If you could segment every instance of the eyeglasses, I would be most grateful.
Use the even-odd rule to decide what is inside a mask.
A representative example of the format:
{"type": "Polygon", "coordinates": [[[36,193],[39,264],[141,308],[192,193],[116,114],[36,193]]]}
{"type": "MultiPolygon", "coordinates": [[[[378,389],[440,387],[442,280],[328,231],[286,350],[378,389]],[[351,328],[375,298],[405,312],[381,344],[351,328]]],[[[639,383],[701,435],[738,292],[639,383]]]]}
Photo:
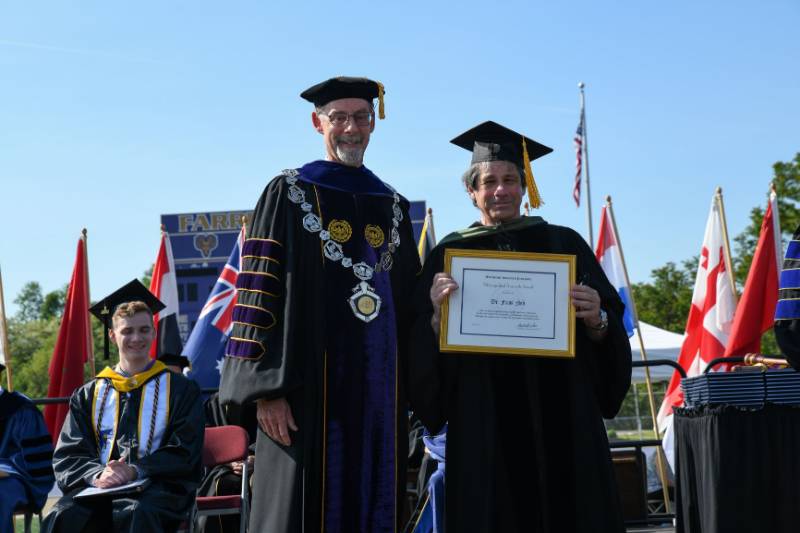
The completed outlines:
{"type": "Polygon", "coordinates": [[[336,127],[342,127],[351,119],[357,126],[362,127],[370,125],[373,117],[372,112],[366,111],[359,111],[355,113],[335,112],[329,114],[327,113],[320,113],[327,116],[332,125],[336,127]]]}

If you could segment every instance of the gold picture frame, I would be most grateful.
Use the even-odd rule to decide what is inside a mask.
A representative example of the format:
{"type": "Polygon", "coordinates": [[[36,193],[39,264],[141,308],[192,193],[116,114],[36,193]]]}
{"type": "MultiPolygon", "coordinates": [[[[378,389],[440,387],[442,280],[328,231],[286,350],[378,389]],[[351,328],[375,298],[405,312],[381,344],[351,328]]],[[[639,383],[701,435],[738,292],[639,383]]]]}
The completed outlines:
{"type": "Polygon", "coordinates": [[[444,270],[454,278],[460,288],[445,299],[442,306],[439,345],[440,352],[452,353],[564,358],[575,358],[575,308],[571,305],[569,292],[576,279],[576,259],[575,255],[485,250],[465,250],[447,248],[444,257],[444,270]]]}

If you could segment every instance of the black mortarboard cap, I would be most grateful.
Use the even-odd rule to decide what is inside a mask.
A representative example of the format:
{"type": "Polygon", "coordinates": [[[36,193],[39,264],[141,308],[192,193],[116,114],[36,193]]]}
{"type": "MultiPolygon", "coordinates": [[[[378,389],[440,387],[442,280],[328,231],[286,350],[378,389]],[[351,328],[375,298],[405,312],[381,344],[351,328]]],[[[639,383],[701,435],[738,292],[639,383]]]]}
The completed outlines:
{"type": "Polygon", "coordinates": [[[501,125],[492,121],[486,121],[474,127],[451,140],[452,143],[473,153],[472,163],[488,161],[509,161],[520,167],[524,167],[523,146],[523,138],[527,149],[529,162],[550,153],[552,149],[501,125]]]}
{"type": "Polygon", "coordinates": [[[371,102],[376,97],[379,101],[379,118],[384,119],[384,87],[382,83],[365,78],[340,76],[326,80],[311,87],[302,92],[300,96],[318,107],[323,106],[334,100],[346,98],[360,98],[371,102]]]}
{"type": "Polygon", "coordinates": [[[187,367],[191,368],[191,364],[189,360],[186,356],[169,353],[165,353],[158,356],[157,359],[166,365],[170,366],[176,366],[182,369],[187,367]]]}
{"type": "Polygon", "coordinates": [[[486,121],[459,135],[449,142],[472,152],[472,163],[496,161],[508,161],[524,169],[531,207],[539,207],[541,201],[530,166],[530,162],[553,151],[552,149],[523,135],[492,121],[486,121]]]}
{"type": "Polygon", "coordinates": [[[142,301],[147,305],[154,315],[166,307],[155,295],[153,295],[139,280],[135,279],[102,299],[89,308],[90,312],[102,322],[104,327],[104,358],[109,359],[108,330],[110,329],[111,317],[118,306],[133,301],[142,301]]]}

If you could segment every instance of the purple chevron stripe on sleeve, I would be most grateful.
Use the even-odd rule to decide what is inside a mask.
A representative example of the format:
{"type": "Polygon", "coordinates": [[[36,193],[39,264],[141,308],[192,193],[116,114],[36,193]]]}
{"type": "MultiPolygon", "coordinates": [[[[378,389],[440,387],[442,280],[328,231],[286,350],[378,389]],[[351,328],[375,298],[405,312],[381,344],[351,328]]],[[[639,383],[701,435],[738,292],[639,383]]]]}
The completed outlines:
{"type": "Polygon", "coordinates": [[[270,259],[282,265],[284,257],[284,250],[281,244],[273,240],[251,239],[247,239],[244,244],[242,254],[243,257],[254,257],[270,259]]]}
{"type": "Polygon", "coordinates": [[[257,341],[253,341],[233,337],[229,339],[226,354],[227,356],[232,357],[248,358],[253,359],[260,358],[265,352],[263,345],[257,341]]]}
{"type": "Polygon", "coordinates": [[[277,278],[270,274],[264,273],[256,273],[241,271],[237,281],[237,288],[252,291],[258,291],[273,296],[280,296],[281,290],[281,283],[277,278]]]}
{"type": "Polygon", "coordinates": [[[236,305],[233,310],[232,318],[234,322],[250,325],[264,329],[272,327],[276,322],[273,313],[267,310],[258,308],[236,305]]]}

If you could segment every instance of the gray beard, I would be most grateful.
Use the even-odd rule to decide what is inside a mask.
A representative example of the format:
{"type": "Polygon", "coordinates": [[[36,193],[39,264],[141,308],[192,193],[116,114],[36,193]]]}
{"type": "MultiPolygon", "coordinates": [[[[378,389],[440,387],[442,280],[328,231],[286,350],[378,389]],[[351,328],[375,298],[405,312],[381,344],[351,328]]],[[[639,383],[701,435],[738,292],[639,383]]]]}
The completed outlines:
{"type": "Polygon", "coordinates": [[[346,165],[351,166],[357,167],[362,165],[363,160],[364,150],[359,148],[359,149],[346,150],[341,148],[338,145],[336,148],[336,154],[340,161],[346,165]]]}

